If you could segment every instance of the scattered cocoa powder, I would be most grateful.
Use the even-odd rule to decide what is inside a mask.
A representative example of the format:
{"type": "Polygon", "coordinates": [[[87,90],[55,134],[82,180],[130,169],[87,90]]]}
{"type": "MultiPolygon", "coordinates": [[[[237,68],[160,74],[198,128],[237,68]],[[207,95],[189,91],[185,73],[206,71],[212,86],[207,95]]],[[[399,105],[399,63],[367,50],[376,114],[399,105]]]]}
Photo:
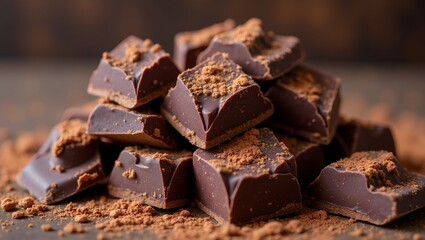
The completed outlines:
{"type": "Polygon", "coordinates": [[[248,75],[242,72],[241,67],[233,62],[226,53],[220,53],[214,55],[201,65],[191,70],[184,72],[178,76],[181,79],[193,95],[197,96],[201,95],[210,96],[217,98],[223,97],[235,92],[243,87],[255,84],[253,79],[248,75]]]}
{"type": "Polygon", "coordinates": [[[79,223],[87,223],[89,221],[87,216],[85,215],[79,215],[75,216],[74,220],[79,223]]]}
{"type": "Polygon", "coordinates": [[[298,96],[308,99],[308,101],[316,104],[319,102],[322,92],[322,88],[318,81],[316,81],[312,71],[306,68],[299,68],[295,71],[293,71],[283,79],[279,80],[278,84],[283,86],[297,93],[298,96]]]}
{"type": "Polygon", "coordinates": [[[135,170],[132,168],[130,168],[126,170],[122,173],[123,178],[124,177],[130,179],[135,179],[137,175],[136,174],[135,170]]]}

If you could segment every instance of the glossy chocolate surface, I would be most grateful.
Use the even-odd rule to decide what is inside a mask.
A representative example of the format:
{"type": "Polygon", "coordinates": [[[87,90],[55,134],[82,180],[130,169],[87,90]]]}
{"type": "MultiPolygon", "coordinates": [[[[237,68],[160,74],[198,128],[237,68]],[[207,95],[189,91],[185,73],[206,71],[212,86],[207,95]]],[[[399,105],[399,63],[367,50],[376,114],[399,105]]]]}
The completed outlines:
{"type": "Polygon", "coordinates": [[[198,63],[203,61],[217,52],[226,52],[234,62],[242,66],[244,72],[250,75],[257,80],[272,80],[286,73],[302,61],[304,54],[298,38],[291,36],[275,36],[274,34],[264,31],[261,20],[253,18],[249,20],[244,24],[239,26],[232,30],[220,34],[212,39],[207,49],[200,54],[198,58],[198,63]]]}
{"type": "Polygon", "coordinates": [[[193,161],[195,181],[196,203],[201,209],[221,223],[228,223],[241,224],[279,216],[295,212],[301,209],[301,197],[300,188],[296,176],[296,163],[293,155],[287,150],[286,146],[281,145],[270,130],[264,129],[252,129],[227,143],[210,150],[199,149],[195,151],[193,161]]]}
{"type": "MultiPolygon", "coordinates": [[[[25,188],[42,203],[50,204],[58,202],[79,192],[105,180],[106,177],[103,169],[103,165],[99,151],[99,140],[92,138],[88,141],[80,143],[74,142],[64,143],[59,154],[54,152],[55,146],[61,137],[60,124],[53,129],[45,143],[39,150],[30,163],[22,170],[17,179],[18,183],[25,188]]],[[[85,123],[78,120],[73,120],[85,125],[85,123]]]]}
{"type": "Polygon", "coordinates": [[[179,136],[179,135],[160,114],[154,111],[147,105],[145,105],[136,109],[130,110],[113,103],[104,103],[96,106],[89,118],[87,132],[90,134],[107,138],[112,140],[115,142],[125,144],[145,144],[165,148],[178,148],[178,141],[185,140],[179,136]]]}
{"type": "Polygon", "coordinates": [[[201,148],[206,149],[211,148],[231,138],[244,131],[249,129],[269,117],[273,111],[273,107],[269,99],[265,98],[260,90],[259,85],[254,82],[250,77],[242,72],[239,66],[229,59],[227,54],[218,53],[211,58],[191,69],[187,70],[179,75],[176,86],[170,90],[161,107],[161,112],[168,121],[184,136],[193,144],[201,148]],[[202,85],[202,81],[207,82],[202,85]]]}
{"type": "Polygon", "coordinates": [[[384,225],[413,211],[425,206],[425,176],[408,172],[399,164],[396,158],[392,153],[383,151],[372,151],[370,152],[361,152],[355,153],[350,157],[334,163],[324,168],[319,176],[309,187],[307,193],[310,204],[319,209],[379,225],[384,225]]]}
{"type": "Polygon", "coordinates": [[[279,141],[284,143],[288,148],[290,152],[294,155],[297,165],[297,177],[302,190],[305,190],[308,185],[315,180],[320,173],[322,169],[326,166],[324,152],[322,147],[320,144],[307,141],[288,134],[281,133],[273,130],[275,136],[279,141]]]}
{"type": "Polygon", "coordinates": [[[192,153],[184,150],[175,151],[151,148],[149,147],[126,147],[121,153],[117,160],[109,180],[109,193],[116,197],[137,200],[156,207],[165,209],[179,207],[186,205],[191,201],[193,192],[192,157],[192,153]]]}
{"type": "Polygon", "coordinates": [[[93,72],[89,82],[88,93],[114,101],[127,108],[135,108],[147,103],[156,98],[166,93],[175,83],[179,71],[168,53],[161,49],[160,45],[154,44],[148,39],[142,40],[134,36],[130,36],[124,40],[115,48],[110,52],[104,53],[97,69],[93,72]]]}
{"type": "Polygon", "coordinates": [[[301,65],[296,67],[290,72],[281,78],[277,80],[275,84],[268,89],[264,95],[272,101],[275,108],[275,112],[273,116],[265,122],[266,124],[274,128],[288,132],[294,135],[302,137],[314,142],[325,144],[329,144],[334,136],[336,131],[339,114],[340,104],[340,81],[338,78],[325,74],[306,66],[301,65]]]}
{"type": "Polygon", "coordinates": [[[330,144],[324,147],[326,156],[326,161],[328,164],[350,156],[352,153],[361,151],[382,150],[393,152],[396,156],[396,151],[394,139],[390,127],[384,124],[365,122],[353,119],[349,120],[340,117],[338,128],[334,138],[330,144]]]}
{"type": "Polygon", "coordinates": [[[214,24],[208,27],[195,31],[176,33],[174,40],[174,54],[173,56],[176,64],[181,70],[185,70],[193,67],[196,65],[196,61],[199,54],[208,47],[208,45],[213,37],[218,34],[229,30],[233,29],[235,25],[235,21],[228,19],[221,23],[214,24]]]}

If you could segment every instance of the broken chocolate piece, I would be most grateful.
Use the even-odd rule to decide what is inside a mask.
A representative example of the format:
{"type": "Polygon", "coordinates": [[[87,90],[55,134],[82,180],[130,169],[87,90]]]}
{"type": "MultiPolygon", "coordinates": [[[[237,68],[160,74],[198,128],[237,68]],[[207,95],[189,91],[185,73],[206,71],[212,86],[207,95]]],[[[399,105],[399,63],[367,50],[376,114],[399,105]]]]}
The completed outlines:
{"type": "Polygon", "coordinates": [[[179,75],[176,86],[170,90],[161,107],[161,112],[168,121],[184,136],[193,144],[201,148],[206,149],[211,148],[231,138],[263,121],[273,113],[273,107],[269,99],[265,98],[260,90],[260,87],[255,83],[251,77],[242,72],[241,68],[229,59],[228,55],[224,53],[217,53],[205,61],[194,68],[187,70],[179,75]]]}
{"type": "Polygon", "coordinates": [[[174,39],[174,59],[176,64],[181,70],[185,70],[194,67],[198,56],[202,51],[206,49],[212,38],[216,35],[225,31],[233,29],[235,25],[234,21],[228,18],[226,21],[212,25],[208,27],[195,31],[177,33],[174,39]]]}
{"type": "Polygon", "coordinates": [[[108,138],[116,142],[126,144],[144,144],[166,148],[178,148],[178,140],[184,140],[179,135],[160,114],[155,112],[147,105],[145,105],[136,109],[130,110],[113,103],[104,103],[96,106],[89,118],[87,131],[89,134],[108,138]]]}
{"type": "Polygon", "coordinates": [[[351,157],[335,162],[323,169],[320,175],[309,187],[307,192],[310,204],[316,208],[325,210],[331,213],[338,214],[379,225],[384,225],[413,211],[425,206],[425,176],[408,172],[400,166],[396,158],[392,153],[385,151],[355,152],[351,157]]]}
{"type": "Polygon", "coordinates": [[[271,218],[295,212],[301,209],[301,192],[296,176],[296,163],[294,157],[288,150],[286,146],[278,141],[270,130],[264,129],[252,129],[224,144],[210,150],[199,149],[195,151],[193,162],[195,181],[196,203],[201,209],[221,223],[225,222],[236,224],[242,224],[271,218]]]}
{"type": "Polygon", "coordinates": [[[189,204],[192,198],[193,187],[192,162],[192,153],[188,151],[182,150],[177,151],[149,148],[151,147],[126,147],[121,153],[117,160],[109,181],[109,193],[113,196],[126,199],[139,200],[147,204],[160,208],[166,209],[180,207],[189,204]]]}
{"type": "Polygon", "coordinates": [[[243,71],[257,80],[271,80],[283,75],[302,61],[304,54],[300,45],[298,38],[291,36],[275,36],[273,33],[264,31],[261,20],[254,18],[249,20],[244,24],[239,26],[232,30],[219,34],[212,39],[207,49],[200,54],[198,58],[198,63],[205,60],[217,52],[224,52],[228,53],[230,58],[236,63],[242,66],[243,71]]]}
{"type": "Polygon", "coordinates": [[[340,102],[340,79],[320,72],[305,66],[297,66],[290,72],[281,78],[277,80],[275,84],[268,89],[265,96],[271,99],[275,108],[275,112],[273,116],[266,121],[266,125],[291,133],[291,134],[303,137],[311,141],[325,144],[329,144],[335,134],[338,121],[340,102]]]}
{"type": "Polygon", "coordinates": [[[176,78],[179,73],[179,71],[170,57],[158,44],[153,44],[151,40],[147,39],[144,41],[134,36],[129,36],[114,49],[110,52],[105,52],[100,62],[98,67],[91,76],[88,88],[88,93],[114,101],[127,108],[135,108],[149,102],[154,99],[162,95],[165,95],[168,90],[175,85],[176,78]]]}
{"type": "Polygon", "coordinates": [[[73,195],[96,184],[101,182],[106,179],[99,151],[99,143],[96,138],[86,134],[86,123],[80,120],[63,121],[53,129],[46,141],[37,153],[32,161],[22,170],[17,179],[18,183],[25,188],[41,202],[47,204],[55,203],[73,195]]]}
{"type": "Polygon", "coordinates": [[[66,109],[62,115],[61,121],[67,121],[71,120],[78,119],[85,121],[87,121],[90,114],[96,105],[98,101],[92,101],[81,105],[68,108],[69,109],[66,109]]]}
{"type": "Polygon", "coordinates": [[[306,189],[309,184],[314,181],[321,171],[326,165],[325,162],[325,158],[323,149],[321,145],[317,143],[309,142],[291,135],[287,134],[279,133],[274,130],[274,134],[279,141],[284,143],[288,148],[291,153],[295,156],[297,167],[297,177],[302,190],[306,189]]]}
{"type": "Polygon", "coordinates": [[[376,150],[375,151],[383,150],[393,152],[396,156],[395,142],[390,128],[384,124],[380,124],[367,122],[363,122],[358,120],[348,120],[341,117],[339,119],[339,124],[334,138],[330,144],[324,147],[325,150],[326,160],[328,164],[349,156],[355,152],[376,150]]]}

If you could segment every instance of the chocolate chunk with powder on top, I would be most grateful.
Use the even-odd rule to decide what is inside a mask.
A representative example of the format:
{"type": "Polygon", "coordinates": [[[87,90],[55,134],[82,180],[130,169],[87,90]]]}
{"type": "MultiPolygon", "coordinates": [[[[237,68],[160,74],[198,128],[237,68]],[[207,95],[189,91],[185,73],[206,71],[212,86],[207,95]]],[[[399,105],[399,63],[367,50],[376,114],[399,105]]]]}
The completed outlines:
{"type": "Polygon", "coordinates": [[[299,211],[302,205],[300,187],[296,176],[297,172],[295,159],[284,144],[279,142],[268,128],[261,129],[252,129],[226,143],[209,150],[198,149],[194,153],[193,162],[195,181],[196,203],[198,207],[221,223],[243,224],[280,216],[299,211]]]}
{"type": "Polygon", "coordinates": [[[311,141],[323,144],[329,144],[334,136],[337,127],[340,105],[340,79],[320,72],[309,67],[300,65],[296,67],[290,72],[281,78],[277,80],[275,84],[268,89],[264,95],[272,101],[275,108],[274,115],[264,123],[272,127],[307,139],[311,141]]]}
{"type": "Polygon", "coordinates": [[[207,49],[200,54],[198,58],[198,63],[203,61],[217,52],[224,52],[228,53],[230,58],[236,63],[242,66],[243,71],[257,80],[272,80],[286,73],[302,61],[304,54],[298,38],[291,36],[279,36],[264,30],[263,25],[261,20],[253,17],[244,24],[239,26],[232,30],[224,32],[214,37],[211,41],[207,49]]]}
{"type": "Polygon", "coordinates": [[[99,151],[99,142],[97,138],[86,134],[86,123],[80,120],[63,121],[55,127],[46,141],[36,154],[33,159],[20,173],[17,178],[17,182],[26,189],[41,202],[47,204],[52,204],[60,201],[105,180],[106,176],[103,166],[99,151]]]}
{"type": "Polygon", "coordinates": [[[350,156],[353,152],[368,151],[378,151],[383,150],[393,152],[396,156],[396,150],[395,143],[392,132],[389,126],[382,124],[362,121],[355,119],[347,119],[340,116],[339,122],[335,136],[330,144],[324,147],[326,157],[326,161],[328,164],[350,156]]]}
{"type": "Polygon", "coordinates": [[[331,164],[323,169],[319,176],[307,189],[308,201],[313,207],[324,210],[328,212],[345,216],[379,225],[384,225],[409,213],[425,206],[425,176],[409,172],[402,168],[393,153],[382,151],[371,151],[367,152],[359,152],[352,154],[352,156],[331,164]]]}
{"type": "Polygon", "coordinates": [[[87,132],[90,134],[101,137],[105,137],[115,142],[125,144],[137,144],[141,145],[145,144],[158,147],[167,148],[177,148],[180,143],[184,140],[169,124],[162,115],[154,111],[150,106],[146,105],[130,110],[113,103],[103,103],[97,105],[89,116],[87,132]]]}
{"type": "Polygon", "coordinates": [[[185,137],[193,144],[200,148],[207,149],[211,148],[249,129],[271,116],[273,112],[273,107],[269,99],[264,97],[261,91],[259,85],[254,82],[253,79],[242,71],[240,66],[236,65],[226,53],[217,53],[205,61],[194,68],[187,70],[179,75],[176,86],[170,90],[161,107],[161,112],[168,121],[185,137]]]}
{"type": "Polygon", "coordinates": [[[181,70],[185,70],[193,67],[196,65],[196,61],[199,54],[208,47],[208,45],[213,37],[218,34],[232,29],[235,27],[235,23],[232,19],[228,19],[223,22],[218,23],[196,31],[184,32],[177,33],[174,38],[174,59],[176,64],[181,70]]]}
{"type": "Polygon", "coordinates": [[[290,152],[294,155],[297,165],[297,177],[302,190],[305,190],[308,185],[315,180],[320,173],[322,169],[326,166],[325,161],[325,157],[323,149],[321,145],[317,143],[307,141],[303,139],[298,138],[292,135],[276,131],[273,131],[275,136],[279,141],[284,143],[288,148],[290,152]]]}
{"type": "Polygon", "coordinates": [[[179,72],[169,54],[164,51],[159,44],[154,44],[150,39],[142,40],[134,36],[130,36],[125,39],[115,48],[110,52],[104,53],[97,69],[93,72],[89,81],[88,92],[93,95],[106,98],[128,108],[132,109],[147,103],[160,96],[166,94],[169,89],[175,85],[176,78],[179,72]]]}
{"type": "Polygon", "coordinates": [[[167,150],[148,147],[131,146],[124,149],[121,153],[116,162],[110,177],[108,188],[111,195],[117,197],[126,199],[139,200],[146,204],[165,209],[180,207],[184,206],[190,203],[192,199],[193,186],[192,159],[192,152],[184,150],[167,150]]]}

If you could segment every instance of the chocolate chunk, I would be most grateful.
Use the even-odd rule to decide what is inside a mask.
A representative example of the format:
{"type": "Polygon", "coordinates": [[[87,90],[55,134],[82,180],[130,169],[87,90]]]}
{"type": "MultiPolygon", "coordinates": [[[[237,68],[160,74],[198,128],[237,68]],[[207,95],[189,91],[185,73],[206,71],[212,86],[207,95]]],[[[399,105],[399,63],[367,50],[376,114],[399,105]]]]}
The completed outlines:
{"type": "Polygon", "coordinates": [[[106,179],[99,151],[99,143],[96,138],[86,134],[86,123],[80,120],[72,120],[63,122],[56,126],[52,131],[46,141],[36,154],[33,160],[22,170],[17,179],[18,183],[25,188],[41,202],[48,204],[52,204],[71,196],[100,182],[106,179]]]}
{"type": "Polygon", "coordinates": [[[192,153],[188,151],[182,150],[177,151],[157,149],[146,147],[126,147],[121,153],[117,160],[109,181],[109,193],[116,197],[137,200],[156,207],[166,209],[180,207],[189,204],[191,200],[193,188],[192,187],[193,178],[192,171],[192,153]]]}
{"type": "Polygon", "coordinates": [[[274,131],[274,134],[279,141],[284,143],[288,148],[291,153],[295,156],[297,167],[297,174],[298,180],[302,190],[306,189],[309,184],[314,181],[324,167],[326,166],[324,152],[322,147],[320,144],[307,141],[288,134],[281,133],[274,131]]]}
{"type": "Polygon", "coordinates": [[[62,115],[61,121],[67,121],[71,120],[78,119],[85,121],[87,121],[89,116],[91,112],[94,108],[97,105],[98,101],[92,101],[78,106],[74,106],[67,109],[66,109],[62,115]]]}
{"type": "Polygon", "coordinates": [[[309,187],[307,192],[310,204],[319,209],[379,225],[384,225],[413,211],[425,206],[425,176],[408,172],[402,167],[399,164],[393,153],[383,151],[356,152],[350,157],[336,162],[324,168],[319,176],[309,187]]]}
{"type": "Polygon", "coordinates": [[[128,108],[135,108],[149,102],[154,99],[166,93],[175,83],[179,71],[170,57],[158,44],[153,44],[151,40],[147,39],[144,41],[134,36],[129,36],[114,49],[110,52],[105,52],[100,62],[98,67],[91,76],[88,88],[88,93],[101,97],[104,97],[121,105],[128,108]]]}
{"type": "Polygon", "coordinates": [[[237,137],[227,143],[210,150],[195,150],[193,162],[195,179],[196,203],[201,209],[221,223],[225,222],[237,224],[241,224],[275,217],[295,212],[301,209],[301,197],[300,188],[296,176],[296,163],[294,157],[288,150],[286,146],[278,141],[270,130],[264,129],[252,129],[237,137]]]}
{"type": "Polygon", "coordinates": [[[229,59],[228,55],[224,53],[217,53],[205,61],[194,68],[186,71],[179,75],[176,86],[170,90],[161,107],[161,112],[168,121],[184,136],[193,144],[201,148],[206,149],[211,148],[231,138],[244,131],[249,129],[269,117],[273,112],[273,107],[269,99],[265,98],[260,90],[260,87],[255,83],[251,77],[242,72],[241,68],[229,59]]]}
{"type": "Polygon", "coordinates": [[[199,54],[208,47],[208,45],[213,37],[218,34],[229,30],[233,29],[235,25],[234,21],[228,18],[226,21],[212,25],[208,27],[196,31],[186,32],[182,32],[175,35],[174,42],[174,59],[176,64],[181,70],[185,70],[193,67],[196,65],[196,61],[199,54]]]}
{"type": "Polygon", "coordinates": [[[275,84],[268,89],[265,96],[271,99],[275,108],[275,114],[265,123],[269,126],[291,133],[291,134],[303,137],[311,141],[325,144],[329,144],[334,136],[337,126],[340,103],[340,80],[336,78],[305,66],[297,66],[290,72],[281,78],[277,80],[275,84]]]}
{"type": "Polygon", "coordinates": [[[226,52],[234,62],[242,66],[244,72],[250,75],[257,80],[271,80],[283,75],[302,61],[304,54],[300,45],[298,38],[291,36],[275,36],[273,33],[264,31],[261,20],[254,18],[249,20],[244,24],[239,26],[232,30],[220,34],[214,37],[211,41],[207,49],[200,54],[198,58],[198,62],[203,61],[217,52],[226,52]]]}
{"type": "Polygon", "coordinates": [[[92,135],[105,137],[119,143],[128,144],[144,144],[166,148],[177,148],[178,145],[177,140],[183,140],[179,135],[160,114],[155,112],[147,105],[145,105],[136,109],[130,110],[113,103],[104,103],[96,106],[89,118],[87,132],[92,135]]]}
{"type": "Polygon", "coordinates": [[[326,156],[326,160],[328,164],[349,156],[355,152],[377,150],[383,150],[395,153],[396,154],[395,144],[392,133],[390,128],[384,124],[380,124],[360,121],[355,119],[349,120],[340,117],[338,128],[334,138],[330,144],[324,147],[326,156]]]}

